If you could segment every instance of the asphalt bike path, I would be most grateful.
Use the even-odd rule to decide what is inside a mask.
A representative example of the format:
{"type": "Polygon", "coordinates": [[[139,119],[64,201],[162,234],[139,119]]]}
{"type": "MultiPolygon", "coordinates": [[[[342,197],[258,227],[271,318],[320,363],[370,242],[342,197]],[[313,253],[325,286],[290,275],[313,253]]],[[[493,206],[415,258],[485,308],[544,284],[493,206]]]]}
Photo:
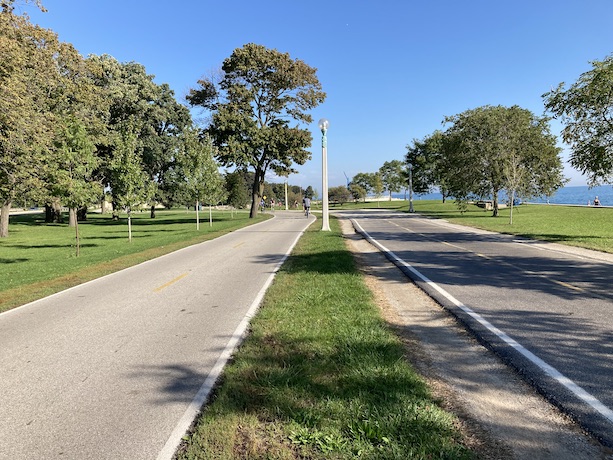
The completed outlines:
{"type": "Polygon", "coordinates": [[[613,256],[605,254],[472,229],[417,215],[378,210],[342,212],[344,217],[352,219],[355,228],[381,250],[412,279],[441,304],[452,312],[484,343],[515,368],[546,397],[573,417],[587,430],[609,447],[613,447],[613,295],[610,288],[613,280],[613,256]]]}
{"type": "Polygon", "coordinates": [[[0,315],[0,459],[169,459],[197,413],[234,348],[239,342],[274,275],[313,218],[306,218],[302,213],[277,211],[274,218],[67,290],[0,315]]]}

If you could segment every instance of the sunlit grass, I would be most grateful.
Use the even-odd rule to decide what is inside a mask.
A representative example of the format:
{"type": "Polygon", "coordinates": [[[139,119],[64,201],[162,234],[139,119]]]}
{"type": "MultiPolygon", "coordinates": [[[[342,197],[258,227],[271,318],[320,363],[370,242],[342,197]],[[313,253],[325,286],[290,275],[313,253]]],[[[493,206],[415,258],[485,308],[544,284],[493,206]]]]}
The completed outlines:
{"type": "MultiPolygon", "coordinates": [[[[501,209],[499,216],[494,218],[491,211],[486,211],[474,205],[470,205],[465,213],[460,212],[452,200],[444,204],[439,201],[422,201],[416,200],[414,204],[415,211],[424,215],[445,219],[451,222],[497,232],[512,234],[540,240],[587,248],[607,252],[613,252],[613,208],[526,204],[513,208],[513,224],[509,223],[510,208],[501,209]]],[[[401,209],[407,211],[406,207],[401,209]]]]}

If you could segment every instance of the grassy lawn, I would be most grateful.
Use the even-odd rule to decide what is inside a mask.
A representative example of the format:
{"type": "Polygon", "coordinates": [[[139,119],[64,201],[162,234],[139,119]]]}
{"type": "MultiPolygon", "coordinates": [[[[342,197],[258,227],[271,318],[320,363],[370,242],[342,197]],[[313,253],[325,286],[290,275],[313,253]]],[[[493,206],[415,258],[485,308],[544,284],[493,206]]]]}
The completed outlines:
{"type": "MultiPolygon", "coordinates": [[[[248,218],[248,213],[213,212],[213,226],[208,223],[208,212],[201,213],[200,230],[196,230],[196,211],[175,211],[158,211],[156,219],[150,219],[149,213],[136,213],[133,218],[133,240],[129,243],[126,218],[114,222],[109,215],[90,214],[87,221],[79,223],[81,242],[80,256],[76,257],[74,229],[64,224],[44,224],[44,215],[32,214],[11,216],[8,238],[0,239],[0,312],[81,283],[193,244],[214,238],[255,222],[248,218]]],[[[260,215],[257,220],[267,219],[270,215],[260,215]]]]}
{"type": "Polygon", "coordinates": [[[332,232],[320,232],[316,223],[302,238],[267,293],[261,311],[252,321],[250,334],[224,373],[221,384],[180,452],[180,459],[354,459],[402,459],[417,458],[458,459],[471,458],[471,453],[462,445],[455,418],[442,410],[432,398],[424,382],[405,361],[403,345],[385,324],[345,245],[336,220],[331,219],[332,232]]]}
{"type": "MultiPolygon", "coordinates": [[[[451,222],[497,232],[517,235],[540,240],[587,248],[605,252],[613,253],[613,208],[583,207],[528,204],[524,204],[513,209],[513,224],[509,225],[509,217],[510,209],[502,209],[498,217],[493,219],[491,211],[486,211],[474,205],[469,205],[468,212],[460,213],[453,202],[443,203],[439,201],[417,201],[413,202],[415,211],[424,215],[445,219],[451,222]]],[[[399,209],[407,210],[406,206],[399,209]]]]}

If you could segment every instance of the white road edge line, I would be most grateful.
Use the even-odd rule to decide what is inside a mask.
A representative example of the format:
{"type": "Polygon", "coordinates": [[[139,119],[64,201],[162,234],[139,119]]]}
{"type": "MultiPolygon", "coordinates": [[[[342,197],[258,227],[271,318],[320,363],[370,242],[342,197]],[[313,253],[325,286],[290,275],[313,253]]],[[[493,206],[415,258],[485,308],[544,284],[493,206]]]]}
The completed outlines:
{"type": "Polygon", "coordinates": [[[245,316],[239,324],[205,381],[170,435],[163,448],[158,455],[157,460],[172,460],[176,451],[185,435],[203,406],[225,366],[236,348],[242,340],[245,332],[251,320],[259,308],[265,294],[267,290],[270,286],[276,274],[293,250],[298,241],[306,229],[300,232],[283,257],[276,265],[262,288],[251,305],[245,316]]]}
{"type": "Polygon", "coordinates": [[[393,260],[405,267],[419,278],[441,294],[455,305],[473,318],[530,361],[537,366],[547,375],[558,382],[604,417],[613,424],[613,411],[595,397],[547,363],[524,347],[505,333],[494,326],[481,316],[465,305],[417,270],[400,258],[394,253],[369,235],[356,220],[352,219],[352,221],[359,229],[369,242],[384,252],[390,255],[393,260]]]}

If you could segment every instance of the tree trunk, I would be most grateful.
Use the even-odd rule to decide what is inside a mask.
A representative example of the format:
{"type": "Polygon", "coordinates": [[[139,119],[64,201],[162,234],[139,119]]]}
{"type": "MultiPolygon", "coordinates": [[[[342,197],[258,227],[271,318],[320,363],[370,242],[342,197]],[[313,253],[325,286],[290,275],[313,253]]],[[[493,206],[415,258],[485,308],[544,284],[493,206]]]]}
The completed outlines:
{"type": "Polygon", "coordinates": [[[78,219],[75,219],[75,227],[76,247],[76,256],[79,257],[80,255],[80,240],[78,224],[78,219]]]}
{"type": "Polygon", "coordinates": [[[87,206],[83,206],[77,209],[77,221],[86,221],[87,219],[87,210],[88,212],[87,206]]]}
{"type": "Polygon", "coordinates": [[[196,218],[197,230],[201,229],[200,228],[200,224],[199,215],[200,203],[198,199],[196,202],[195,211],[196,209],[196,218]]]}
{"type": "Polygon", "coordinates": [[[515,193],[514,189],[511,193],[510,208],[510,215],[509,224],[512,225],[513,221],[513,213],[514,201],[515,193]]]}
{"type": "Polygon", "coordinates": [[[62,223],[61,206],[59,202],[55,202],[51,203],[45,203],[45,223],[62,223]]]}
{"type": "Polygon", "coordinates": [[[257,215],[261,197],[263,192],[264,184],[264,176],[265,172],[258,167],[255,174],[254,181],[252,189],[252,203],[250,213],[250,218],[255,218],[257,215]]]}
{"type": "Polygon", "coordinates": [[[499,213],[498,193],[498,192],[496,189],[493,194],[493,212],[492,216],[494,217],[498,217],[499,213]]]}
{"type": "Polygon", "coordinates": [[[7,238],[9,235],[9,221],[11,204],[11,200],[7,200],[2,203],[0,214],[0,238],[7,238]]]}
{"type": "Polygon", "coordinates": [[[156,209],[155,205],[151,205],[150,210],[150,218],[152,218],[152,219],[156,217],[156,209]]]}
{"type": "Polygon", "coordinates": [[[69,224],[68,222],[69,227],[74,227],[76,226],[77,218],[77,212],[76,208],[71,207],[70,209],[69,207],[69,224]]]}
{"type": "Polygon", "coordinates": [[[133,241],[132,240],[132,235],[131,216],[131,210],[129,207],[127,211],[128,221],[128,230],[129,242],[133,241]]]}
{"type": "Polygon", "coordinates": [[[117,209],[118,207],[117,203],[114,200],[112,203],[112,220],[115,221],[119,221],[119,213],[117,209]]]}

